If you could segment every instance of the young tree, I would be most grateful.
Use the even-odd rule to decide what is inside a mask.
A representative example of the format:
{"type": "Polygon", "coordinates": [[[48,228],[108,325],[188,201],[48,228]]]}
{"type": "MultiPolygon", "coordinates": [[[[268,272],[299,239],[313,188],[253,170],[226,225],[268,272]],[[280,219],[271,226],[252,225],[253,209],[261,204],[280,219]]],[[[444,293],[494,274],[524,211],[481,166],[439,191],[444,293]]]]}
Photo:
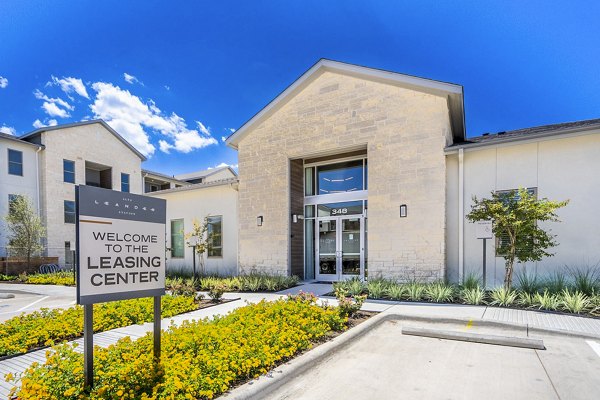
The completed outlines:
{"type": "Polygon", "coordinates": [[[559,244],[555,241],[555,236],[539,227],[537,221],[544,221],[559,222],[556,210],[567,205],[569,201],[552,201],[545,198],[538,200],[534,194],[529,193],[527,189],[519,188],[520,189],[506,192],[491,192],[491,198],[478,199],[474,197],[471,212],[466,216],[470,222],[489,220],[493,221],[493,232],[496,237],[498,245],[497,251],[505,260],[505,272],[504,285],[505,289],[510,290],[512,283],[515,259],[519,262],[538,261],[545,257],[553,256],[546,250],[559,244]]]}
{"type": "Polygon", "coordinates": [[[42,250],[43,248],[41,241],[45,236],[45,229],[38,215],[36,214],[30,201],[24,196],[18,195],[10,201],[8,214],[4,217],[7,223],[8,241],[8,248],[12,253],[27,259],[27,265],[30,266],[31,258],[33,254],[42,250]]]}
{"type": "MultiPolygon", "coordinates": [[[[208,249],[210,237],[207,233],[208,229],[208,216],[204,218],[202,223],[194,218],[192,222],[193,222],[193,228],[191,232],[185,234],[186,244],[190,247],[195,246],[195,251],[199,256],[200,273],[203,274],[204,272],[204,254],[208,249]]],[[[196,257],[196,253],[192,256],[196,257]]]]}

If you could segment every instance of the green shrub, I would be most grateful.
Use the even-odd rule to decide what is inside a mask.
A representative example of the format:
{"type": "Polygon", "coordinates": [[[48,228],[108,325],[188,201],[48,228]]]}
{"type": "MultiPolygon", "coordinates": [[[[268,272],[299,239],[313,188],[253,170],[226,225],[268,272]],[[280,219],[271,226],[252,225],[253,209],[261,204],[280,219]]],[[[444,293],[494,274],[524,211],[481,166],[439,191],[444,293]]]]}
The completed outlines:
{"type": "Polygon", "coordinates": [[[485,297],[485,291],[480,287],[475,287],[473,288],[465,288],[461,289],[459,295],[460,299],[463,304],[478,305],[483,304],[485,297]]]}
{"type": "Polygon", "coordinates": [[[352,296],[357,296],[363,294],[366,290],[365,284],[358,278],[353,278],[345,282],[347,286],[346,286],[348,293],[352,296]]]}
{"type": "Polygon", "coordinates": [[[348,296],[348,292],[346,292],[343,288],[339,287],[335,292],[336,298],[338,301],[338,306],[340,314],[344,317],[352,317],[355,313],[359,311],[367,297],[367,295],[362,295],[348,296]]]}
{"type": "Polygon", "coordinates": [[[209,291],[208,292],[208,296],[211,298],[213,302],[218,302],[221,300],[226,288],[224,284],[220,282],[219,282],[210,287],[209,291]]]}
{"type": "Polygon", "coordinates": [[[389,283],[387,280],[379,278],[368,280],[367,285],[367,289],[368,297],[374,299],[382,299],[386,293],[389,283]]]}
{"type": "Polygon", "coordinates": [[[33,275],[23,274],[19,275],[19,280],[24,283],[31,284],[63,285],[68,286],[75,286],[75,280],[73,272],[63,271],[58,272],[43,274],[31,274],[33,275]]]}
{"type": "Polygon", "coordinates": [[[47,359],[46,363],[32,366],[22,375],[22,386],[13,393],[21,400],[42,399],[53,399],[57,400],[81,398],[99,399],[146,398],[175,399],[211,399],[225,392],[232,386],[265,373],[276,365],[311,347],[313,343],[332,332],[344,329],[346,320],[340,316],[337,309],[319,307],[311,300],[289,299],[273,302],[263,302],[237,309],[224,317],[216,318],[212,321],[187,321],[178,327],[172,326],[162,335],[162,366],[154,369],[151,333],[134,342],[129,338],[125,338],[106,349],[96,348],[95,363],[94,390],[88,395],[83,394],[83,355],[77,352],[70,346],[59,346],[47,359]]]}
{"type": "Polygon", "coordinates": [[[446,302],[452,302],[454,298],[454,287],[441,282],[437,282],[432,284],[427,285],[425,289],[425,297],[429,300],[433,302],[443,303],[446,302]]]}
{"type": "MultiPolygon", "coordinates": [[[[44,309],[12,318],[0,324],[0,356],[22,353],[31,349],[78,337],[83,334],[83,306],[77,306],[66,309],[44,309]]],[[[153,321],[153,298],[148,298],[135,299],[104,303],[94,305],[94,332],[99,332],[130,325],[153,321]]],[[[197,305],[193,297],[175,296],[163,296],[161,301],[162,317],[165,318],[197,309],[197,305]]]]}
{"type": "Polygon", "coordinates": [[[0,281],[13,281],[17,279],[18,278],[17,276],[9,275],[0,274],[0,281]]]}
{"type": "Polygon", "coordinates": [[[572,292],[568,291],[570,290],[564,289],[560,297],[561,308],[572,313],[576,313],[578,314],[586,311],[591,304],[589,299],[586,295],[578,291],[572,292]]]}
{"type": "Polygon", "coordinates": [[[480,288],[481,286],[481,278],[480,276],[476,274],[471,272],[464,277],[463,281],[462,288],[467,289],[473,289],[480,288]]]}
{"type": "Polygon", "coordinates": [[[588,296],[592,296],[596,293],[600,293],[600,274],[598,269],[598,265],[593,267],[581,267],[573,269],[572,272],[574,279],[573,285],[573,289],[582,293],[588,296]]]}
{"type": "Polygon", "coordinates": [[[517,277],[518,279],[518,287],[520,291],[530,294],[534,294],[540,291],[541,283],[538,279],[536,275],[532,273],[528,273],[525,268],[519,272],[517,277]]]}
{"type": "Polygon", "coordinates": [[[568,283],[564,272],[560,271],[555,271],[549,276],[544,279],[541,285],[543,290],[546,290],[551,293],[557,294],[568,288],[568,283]]]}
{"type": "Polygon", "coordinates": [[[521,306],[526,308],[530,308],[536,306],[536,293],[520,292],[518,296],[517,303],[521,306]]]}
{"type": "Polygon", "coordinates": [[[561,301],[558,295],[549,293],[546,289],[543,293],[535,293],[535,301],[534,305],[538,308],[541,309],[552,310],[558,310],[561,304],[561,301]]]}
{"type": "Polygon", "coordinates": [[[411,282],[405,285],[406,291],[405,289],[405,294],[408,300],[415,301],[420,301],[424,299],[424,294],[426,286],[424,284],[417,282],[411,282]]]}
{"type": "Polygon", "coordinates": [[[497,306],[506,307],[510,306],[514,304],[517,298],[517,292],[513,290],[507,290],[504,288],[498,288],[490,291],[490,298],[491,300],[489,304],[497,306]]]}
{"type": "Polygon", "coordinates": [[[179,296],[196,296],[196,282],[191,278],[174,278],[170,280],[168,286],[170,291],[172,295],[179,296]]]}
{"type": "Polygon", "coordinates": [[[386,293],[386,296],[393,300],[402,300],[405,292],[405,287],[402,285],[397,283],[393,283],[388,286],[386,293]]]}

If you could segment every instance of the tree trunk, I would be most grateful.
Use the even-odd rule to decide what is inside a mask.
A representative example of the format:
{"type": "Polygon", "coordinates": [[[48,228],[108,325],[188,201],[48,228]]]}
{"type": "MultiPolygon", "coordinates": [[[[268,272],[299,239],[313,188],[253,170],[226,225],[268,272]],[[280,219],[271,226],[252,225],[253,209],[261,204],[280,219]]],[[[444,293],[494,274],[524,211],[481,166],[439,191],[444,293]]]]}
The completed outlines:
{"type": "Polygon", "coordinates": [[[507,291],[511,289],[512,281],[513,277],[514,263],[515,258],[514,254],[510,254],[508,258],[506,259],[505,272],[504,287],[507,291]]]}

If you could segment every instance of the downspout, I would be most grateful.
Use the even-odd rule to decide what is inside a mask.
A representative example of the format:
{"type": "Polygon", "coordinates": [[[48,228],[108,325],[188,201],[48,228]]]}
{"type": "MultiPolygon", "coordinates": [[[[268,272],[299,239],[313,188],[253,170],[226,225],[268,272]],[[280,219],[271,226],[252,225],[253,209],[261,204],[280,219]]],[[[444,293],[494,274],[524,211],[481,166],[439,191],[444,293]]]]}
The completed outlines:
{"type": "Polygon", "coordinates": [[[38,214],[41,218],[40,197],[40,192],[39,171],[39,154],[42,149],[42,147],[38,147],[37,151],[36,152],[36,199],[38,214]]]}
{"type": "Polygon", "coordinates": [[[464,211],[464,149],[460,148],[458,151],[458,219],[458,251],[459,283],[462,283],[464,278],[464,218],[465,220],[464,211]]]}

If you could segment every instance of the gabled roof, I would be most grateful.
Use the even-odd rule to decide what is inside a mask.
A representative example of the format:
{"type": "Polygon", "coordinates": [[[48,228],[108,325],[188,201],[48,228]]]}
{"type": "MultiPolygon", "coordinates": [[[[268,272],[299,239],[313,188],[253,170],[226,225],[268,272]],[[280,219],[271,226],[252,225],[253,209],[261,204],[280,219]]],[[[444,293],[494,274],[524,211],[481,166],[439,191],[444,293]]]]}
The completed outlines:
{"type": "Polygon", "coordinates": [[[173,176],[168,175],[161,173],[145,169],[141,170],[143,176],[148,176],[174,182],[183,184],[187,184],[187,182],[183,181],[181,181],[173,176]]]}
{"type": "Polygon", "coordinates": [[[51,126],[40,128],[36,130],[24,135],[19,138],[23,140],[27,140],[36,137],[45,132],[87,125],[96,124],[100,124],[105,128],[124,144],[133,152],[143,161],[145,161],[148,159],[134,147],[118,133],[112,128],[103,120],[98,119],[96,120],[82,121],[78,122],[51,126]]]}
{"type": "Polygon", "coordinates": [[[471,148],[517,141],[535,139],[560,135],[577,133],[596,129],[600,130],[600,118],[596,119],[592,119],[570,122],[545,125],[500,132],[492,134],[486,133],[480,136],[469,138],[461,142],[456,143],[450,146],[445,150],[449,151],[461,148],[471,148]]]}
{"type": "Polygon", "coordinates": [[[330,71],[362,78],[396,85],[445,97],[447,99],[450,112],[452,130],[455,141],[462,141],[465,137],[464,104],[463,97],[463,87],[460,85],[418,77],[394,72],[362,66],[325,59],[321,59],[311,67],[262,109],[227,138],[226,142],[228,146],[237,149],[238,144],[252,128],[271,115],[325,71],[330,71]]]}
{"type": "Polygon", "coordinates": [[[184,186],[151,192],[143,194],[147,196],[152,196],[185,191],[195,190],[218,186],[231,185],[236,185],[240,180],[236,177],[221,179],[204,183],[192,184],[188,184],[184,186]]]}
{"type": "Polygon", "coordinates": [[[5,139],[17,142],[39,148],[43,148],[45,146],[37,144],[22,140],[16,136],[0,132],[0,139],[5,139]]]}
{"type": "Polygon", "coordinates": [[[237,178],[237,173],[229,166],[223,166],[221,167],[211,168],[204,170],[187,173],[183,174],[175,175],[175,179],[181,180],[186,181],[184,180],[189,180],[208,177],[226,169],[229,169],[233,176],[237,178]]]}

